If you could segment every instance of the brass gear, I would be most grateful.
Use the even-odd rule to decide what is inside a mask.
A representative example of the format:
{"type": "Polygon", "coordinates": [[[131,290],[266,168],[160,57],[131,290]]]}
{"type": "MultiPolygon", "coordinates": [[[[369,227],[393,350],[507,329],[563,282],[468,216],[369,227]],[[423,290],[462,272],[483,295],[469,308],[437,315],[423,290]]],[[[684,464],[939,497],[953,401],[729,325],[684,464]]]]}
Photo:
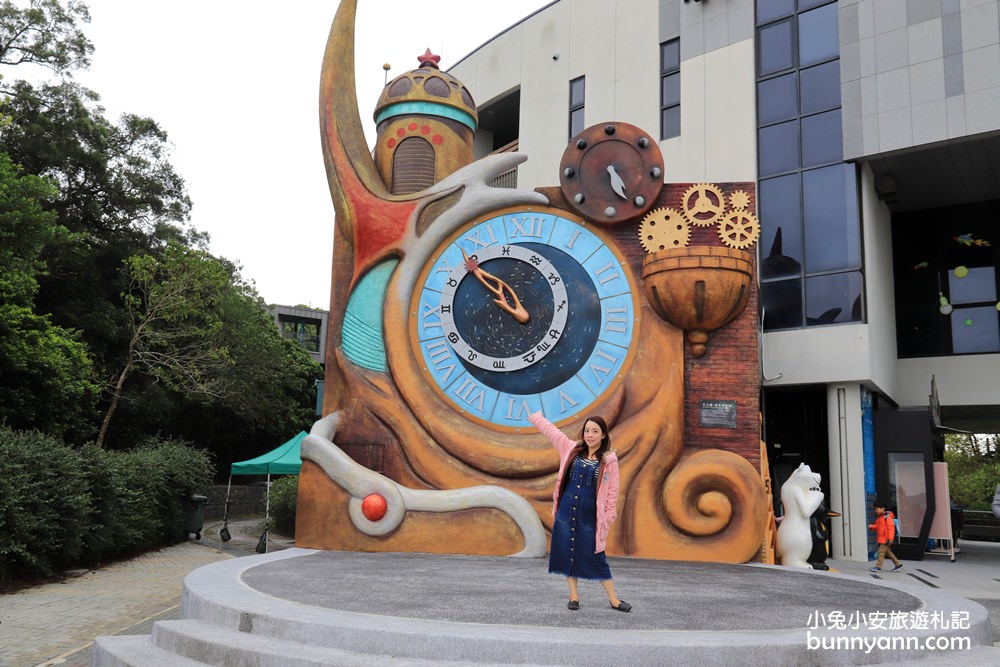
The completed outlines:
{"type": "Polygon", "coordinates": [[[671,208],[657,208],[647,214],[642,220],[639,230],[640,243],[645,250],[650,253],[668,249],[687,246],[690,240],[691,232],[689,224],[681,213],[671,208]]]}
{"type": "Polygon", "coordinates": [[[709,226],[718,222],[725,211],[725,197],[723,193],[716,185],[708,183],[698,183],[689,188],[682,197],[682,210],[685,217],[691,224],[699,226],[709,226]]]}
{"type": "Polygon", "coordinates": [[[755,216],[747,211],[739,210],[727,213],[719,224],[719,236],[724,244],[734,249],[743,249],[753,244],[757,240],[760,230],[759,223],[755,216]]]}
{"type": "Polygon", "coordinates": [[[750,201],[749,195],[743,190],[737,190],[730,195],[729,200],[730,208],[735,211],[746,210],[748,208],[750,201]]]}

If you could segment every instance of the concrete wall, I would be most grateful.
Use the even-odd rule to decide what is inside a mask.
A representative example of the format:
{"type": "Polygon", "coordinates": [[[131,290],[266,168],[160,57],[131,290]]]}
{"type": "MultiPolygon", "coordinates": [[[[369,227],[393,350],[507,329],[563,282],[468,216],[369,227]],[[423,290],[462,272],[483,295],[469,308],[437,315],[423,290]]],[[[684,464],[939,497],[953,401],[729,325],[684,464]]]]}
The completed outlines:
{"type": "Polygon", "coordinates": [[[1000,0],[840,0],[841,71],[845,159],[851,159],[1000,129],[1000,0]]]}

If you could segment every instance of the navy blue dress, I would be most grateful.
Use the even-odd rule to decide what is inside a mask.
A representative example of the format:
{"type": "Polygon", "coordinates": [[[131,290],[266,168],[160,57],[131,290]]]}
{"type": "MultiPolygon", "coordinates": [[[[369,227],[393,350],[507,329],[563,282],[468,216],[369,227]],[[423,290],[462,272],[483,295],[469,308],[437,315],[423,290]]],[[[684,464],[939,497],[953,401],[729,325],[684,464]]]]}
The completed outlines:
{"type": "Polygon", "coordinates": [[[551,573],[588,580],[608,580],[612,578],[604,551],[595,554],[596,534],[596,509],[599,461],[589,461],[579,454],[571,463],[569,472],[570,478],[560,500],[552,532],[549,567],[551,573]]]}

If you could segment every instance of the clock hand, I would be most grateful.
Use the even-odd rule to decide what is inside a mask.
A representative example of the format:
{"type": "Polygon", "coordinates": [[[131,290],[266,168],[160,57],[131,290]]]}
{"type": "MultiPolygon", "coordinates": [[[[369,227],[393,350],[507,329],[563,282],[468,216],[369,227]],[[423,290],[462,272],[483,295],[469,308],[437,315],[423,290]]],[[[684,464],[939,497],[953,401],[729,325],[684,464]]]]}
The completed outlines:
{"type": "Polygon", "coordinates": [[[507,283],[481,269],[475,259],[470,257],[462,250],[466,268],[488,291],[498,297],[494,302],[497,306],[514,317],[520,324],[525,324],[530,320],[530,315],[522,305],[517,295],[507,283]],[[508,302],[507,295],[509,295],[513,303],[508,302]]]}
{"type": "Polygon", "coordinates": [[[625,192],[625,185],[623,180],[617,172],[614,165],[607,165],[607,171],[610,176],[611,186],[613,190],[620,198],[627,199],[627,196],[625,192]]]}

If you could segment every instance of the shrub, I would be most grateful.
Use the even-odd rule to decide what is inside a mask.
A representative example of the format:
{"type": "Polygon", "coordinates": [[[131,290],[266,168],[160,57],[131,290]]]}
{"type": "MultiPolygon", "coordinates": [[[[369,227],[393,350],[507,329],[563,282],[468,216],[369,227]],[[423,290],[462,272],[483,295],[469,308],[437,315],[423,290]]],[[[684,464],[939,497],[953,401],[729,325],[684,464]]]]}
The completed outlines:
{"type": "Polygon", "coordinates": [[[51,437],[33,431],[19,432],[0,426],[0,583],[50,576],[71,566],[86,565],[178,542],[187,537],[193,489],[210,481],[214,471],[209,455],[180,441],[151,438],[130,451],[104,451],[91,444],[76,451],[51,437]]]}
{"type": "Polygon", "coordinates": [[[23,576],[40,577],[49,576],[79,561],[83,550],[82,534],[89,512],[90,498],[78,456],[72,449],[52,437],[33,431],[16,431],[0,427],[0,583],[9,583],[13,578],[23,576]]]}
{"type": "Polygon", "coordinates": [[[294,536],[296,513],[298,475],[289,475],[274,480],[270,488],[270,513],[275,531],[283,535],[294,536]]]}

